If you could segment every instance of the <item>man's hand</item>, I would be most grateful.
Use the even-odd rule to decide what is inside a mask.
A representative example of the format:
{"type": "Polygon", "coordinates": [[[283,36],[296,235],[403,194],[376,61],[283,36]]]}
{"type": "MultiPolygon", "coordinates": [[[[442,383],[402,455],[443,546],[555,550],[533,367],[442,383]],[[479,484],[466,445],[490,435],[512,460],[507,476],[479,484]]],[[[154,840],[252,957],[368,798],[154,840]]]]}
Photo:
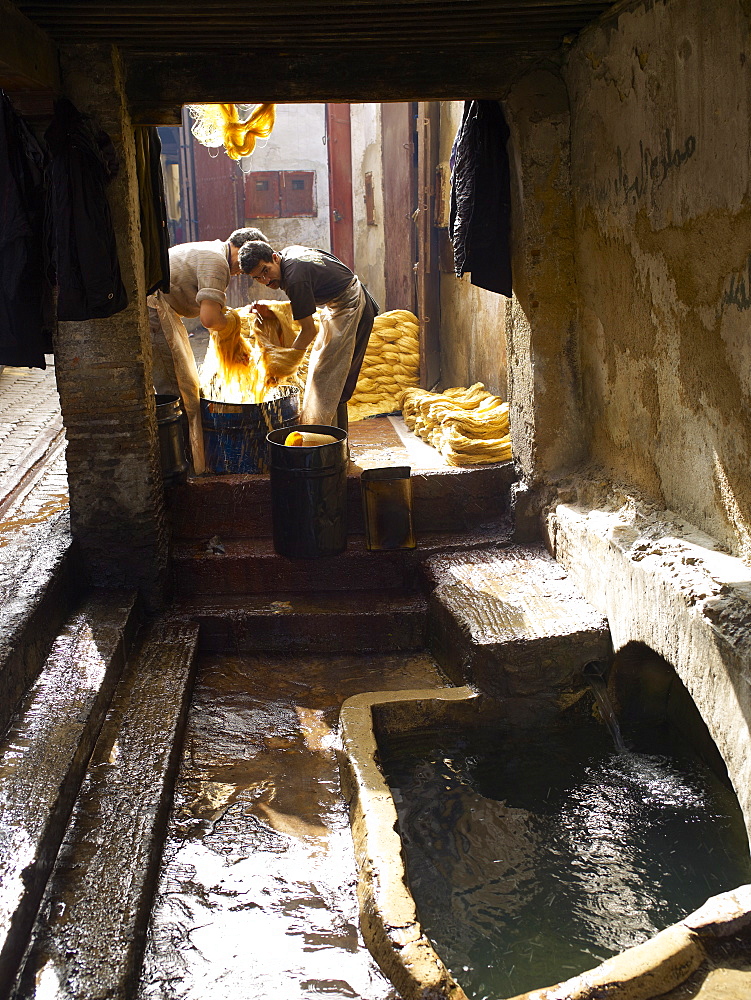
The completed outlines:
{"type": "Polygon", "coordinates": [[[260,302],[255,302],[251,307],[251,311],[254,312],[263,319],[269,318],[272,314],[272,310],[267,304],[260,302]]]}
{"type": "Polygon", "coordinates": [[[299,320],[301,329],[292,346],[295,349],[299,349],[304,352],[317,336],[317,330],[312,315],[303,318],[299,320]]]}

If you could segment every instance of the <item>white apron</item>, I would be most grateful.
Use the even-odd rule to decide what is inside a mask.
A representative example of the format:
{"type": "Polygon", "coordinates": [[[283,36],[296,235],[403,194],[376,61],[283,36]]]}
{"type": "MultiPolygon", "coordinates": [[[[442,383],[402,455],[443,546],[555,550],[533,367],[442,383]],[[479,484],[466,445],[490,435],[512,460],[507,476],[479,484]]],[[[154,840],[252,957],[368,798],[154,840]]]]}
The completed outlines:
{"type": "Polygon", "coordinates": [[[200,387],[198,371],[187,331],[181,319],[158,290],[147,298],[148,305],[157,311],[162,330],[172,355],[176,377],[183,406],[188,422],[194,474],[199,475],[205,471],[205,459],[202,424],[200,410],[200,387]]]}
{"type": "Polygon", "coordinates": [[[358,278],[354,277],[343,293],[319,309],[320,331],[314,342],[309,361],[300,423],[333,425],[338,404],[351,366],[355,345],[357,328],[365,306],[365,294],[358,278]]]}

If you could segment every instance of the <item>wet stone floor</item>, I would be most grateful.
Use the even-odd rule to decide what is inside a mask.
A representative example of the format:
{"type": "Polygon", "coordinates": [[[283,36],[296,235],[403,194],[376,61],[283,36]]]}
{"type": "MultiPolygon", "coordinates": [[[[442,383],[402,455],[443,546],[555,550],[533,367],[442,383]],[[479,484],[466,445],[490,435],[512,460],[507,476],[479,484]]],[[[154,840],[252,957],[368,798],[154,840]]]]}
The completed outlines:
{"type": "Polygon", "coordinates": [[[325,996],[371,1000],[396,1000],[397,995],[379,970],[360,938],[356,889],[356,871],[346,806],[340,790],[337,756],[339,706],[349,696],[366,691],[445,686],[446,681],[429,656],[401,655],[293,657],[276,655],[204,656],[200,666],[152,917],[139,998],[303,1000],[325,996]]]}

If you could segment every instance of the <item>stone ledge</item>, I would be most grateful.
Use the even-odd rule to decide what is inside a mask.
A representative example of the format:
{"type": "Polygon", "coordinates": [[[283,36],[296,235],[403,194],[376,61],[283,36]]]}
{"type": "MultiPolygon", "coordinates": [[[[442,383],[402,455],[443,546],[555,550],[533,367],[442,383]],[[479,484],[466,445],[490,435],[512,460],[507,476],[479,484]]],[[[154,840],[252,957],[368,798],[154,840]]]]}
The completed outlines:
{"type": "Polygon", "coordinates": [[[343,791],[348,803],[356,860],[359,872],[358,889],[361,928],[365,942],[384,973],[394,984],[403,1000],[466,1000],[466,994],[454,980],[422,930],[407,882],[397,825],[397,811],[389,788],[376,762],[377,744],[373,726],[374,705],[430,702],[476,697],[468,687],[442,690],[379,692],[357,695],[346,700],[340,712],[343,751],[340,762],[343,791]]]}
{"type": "Polygon", "coordinates": [[[745,818],[747,829],[751,832],[751,761],[749,727],[751,720],[751,568],[726,552],[718,542],[670,511],[663,510],[638,497],[613,489],[588,498],[586,482],[564,503],[551,504],[544,516],[544,525],[550,549],[579,590],[608,620],[615,652],[632,642],[643,643],[670,663],[689,692],[723,758],[745,818]]]}

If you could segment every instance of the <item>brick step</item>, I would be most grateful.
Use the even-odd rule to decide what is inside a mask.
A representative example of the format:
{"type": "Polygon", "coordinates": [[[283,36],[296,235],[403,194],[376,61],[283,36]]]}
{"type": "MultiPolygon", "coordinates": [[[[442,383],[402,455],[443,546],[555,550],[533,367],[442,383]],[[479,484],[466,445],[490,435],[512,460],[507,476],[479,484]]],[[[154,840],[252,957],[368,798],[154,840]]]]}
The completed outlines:
{"type": "Polygon", "coordinates": [[[291,559],[277,555],[270,538],[246,539],[214,537],[208,545],[205,541],[182,541],[173,546],[172,561],[174,592],[178,598],[201,595],[262,594],[279,591],[315,592],[385,589],[417,589],[420,564],[430,555],[481,545],[509,544],[511,527],[504,524],[487,530],[461,534],[437,532],[420,536],[416,548],[372,552],[367,549],[364,536],[349,536],[346,550],[338,555],[308,559],[291,559]]]}
{"type": "Polygon", "coordinates": [[[44,983],[65,985],[53,993],[74,1000],[102,1000],[135,995],[149,917],[195,673],[198,627],[192,623],[171,621],[151,624],[140,638],[137,651],[129,659],[98,740],[34,926],[31,943],[12,996],[16,1000],[52,995],[40,988],[44,983]]]}
{"type": "Polygon", "coordinates": [[[203,597],[178,600],[170,613],[200,624],[200,648],[202,652],[241,653],[266,651],[296,654],[306,653],[414,651],[424,649],[426,642],[427,603],[421,594],[392,590],[359,590],[319,594],[287,592],[237,595],[211,598],[203,597]]]}
{"type": "Polygon", "coordinates": [[[93,592],[69,619],[51,649],[38,677],[23,699],[0,745],[0,775],[3,791],[0,801],[0,982],[0,997],[15,973],[90,756],[106,714],[137,625],[136,598],[132,593],[102,590],[93,592]]]}
{"type": "MultiPolygon", "coordinates": [[[[168,499],[175,539],[204,539],[217,534],[230,537],[271,537],[272,527],[270,479],[268,475],[202,476],[170,489],[168,499]]],[[[497,465],[420,472],[412,474],[413,520],[416,533],[443,531],[450,532],[466,531],[499,522],[509,513],[509,488],[515,480],[514,466],[510,462],[497,465]]],[[[347,520],[349,533],[355,536],[364,532],[359,472],[348,476],[347,520]]]]}

